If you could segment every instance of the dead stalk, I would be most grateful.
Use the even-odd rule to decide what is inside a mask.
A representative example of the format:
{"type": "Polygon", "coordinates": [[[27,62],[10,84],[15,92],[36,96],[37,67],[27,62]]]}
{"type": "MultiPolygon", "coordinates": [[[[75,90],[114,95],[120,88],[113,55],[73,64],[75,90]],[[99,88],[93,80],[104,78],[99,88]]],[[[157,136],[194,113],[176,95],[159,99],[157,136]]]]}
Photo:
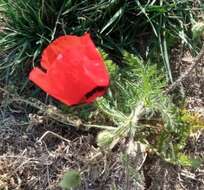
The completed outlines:
{"type": "Polygon", "coordinates": [[[56,137],[68,143],[72,142],[58,134],[55,133],[51,131],[46,131],[37,142],[38,143],[42,143],[42,141],[47,135],[51,134],[51,135],[56,137]]]}
{"type": "Polygon", "coordinates": [[[200,51],[200,52],[192,61],[191,65],[178,79],[165,90],[165,93],[168,93],[172,91],[182,82],[187,78],[185,77],[188,77],[191,72],[201,61],[204,56],[204,43],[203,46],[200,51]]]}

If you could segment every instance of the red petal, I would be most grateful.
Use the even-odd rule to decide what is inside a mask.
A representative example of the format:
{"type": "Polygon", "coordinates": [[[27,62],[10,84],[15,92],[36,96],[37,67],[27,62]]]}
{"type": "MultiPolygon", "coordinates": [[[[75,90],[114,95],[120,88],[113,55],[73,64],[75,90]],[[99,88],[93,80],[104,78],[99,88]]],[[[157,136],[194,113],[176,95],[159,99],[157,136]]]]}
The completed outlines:
{"type": "Polygon", "coordinates": [[[30,75],[30,79],[45,91],[52,96],[61,101],[69,105],[72,105],[82,103],[88,103],[92,102],[99,96],[103,96],[109,84],[109,76],[104,63],[99,53],[91,39],[89,34],[86,34],[80,37],[69,35],[60,37],[53,42],[44,50],[41,61],[41,66],[48,71],[44,73],[40,70],[36,68],[32,71],[30,75]]]}

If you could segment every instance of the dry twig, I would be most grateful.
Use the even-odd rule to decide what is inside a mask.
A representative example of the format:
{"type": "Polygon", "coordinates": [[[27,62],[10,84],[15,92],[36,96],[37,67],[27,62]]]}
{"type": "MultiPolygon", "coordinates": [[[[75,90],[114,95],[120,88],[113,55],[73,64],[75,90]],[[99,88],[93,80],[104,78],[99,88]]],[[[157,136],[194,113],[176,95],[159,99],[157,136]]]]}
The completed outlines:
{"type": "Polygon", "coordinates": [[[116,128],[111,126],[98,125],[86,123],[82,123],[82,122],[80,118],[76,116],[72,116],[71,114],[64,114],[61,110],[56,107],[44,104],[44,103],[34,98],[30,98],[26,99],[16,94],[14,94],[8,90],[0,87],[0,91],[6,95],[7,96],[11,97],[12,98],[8,101],[11,103],[12,102],[23,103],[28,105],[39,110],[42,113],[49,118],[61,123],[65,125],[72,126],[78,128],[84,129],[84,130],[92,128],[95,128],[109,130],[113,130],[116,128]]]}
{"type": "Polygon", "coordinates": [[[69,143],[71,142],[67,139],[58,134],[51,131],[46,131],[40,138],[37,142],[40,143],[42,143],[42,141],[48,134],[49,136],[49,134],[54,136],[68,143],[69,143]]]}
{"type": "Polygon", "coordinates": [[[189,76],[189,75],[194,68],[199,64],[204,56],[204,43],[203,46],[201,49],[200,53],[192,60],[192,64],[191,65],[178,79],[165,90],[165,93],[168,93],[175,89],[183,80],[185,80],[186,77],[189,76]]]}

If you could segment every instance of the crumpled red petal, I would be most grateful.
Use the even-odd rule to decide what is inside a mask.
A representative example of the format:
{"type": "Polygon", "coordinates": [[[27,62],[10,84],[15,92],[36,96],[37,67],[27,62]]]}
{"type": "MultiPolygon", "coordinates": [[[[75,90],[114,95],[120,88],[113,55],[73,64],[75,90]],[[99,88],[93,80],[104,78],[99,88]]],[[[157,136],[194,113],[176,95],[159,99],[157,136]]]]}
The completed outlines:
{"type": "Polygon", "coordinates": [[[51,96],[64,103],[68,105],[75,105],[85,103],[90,103],[96,100],[97,97],[104,95],[109,85],[109,75],[103,60],[100,54],[91,39],[89,34],[87,33],[80,37],[72,35],[67,35],[60,37],[51,43],[44,51],[42,55],[41,61],[41,65],[42,69],[37,67],[33,68],[29,75],[29,79],[32,81],[51,96]]]}

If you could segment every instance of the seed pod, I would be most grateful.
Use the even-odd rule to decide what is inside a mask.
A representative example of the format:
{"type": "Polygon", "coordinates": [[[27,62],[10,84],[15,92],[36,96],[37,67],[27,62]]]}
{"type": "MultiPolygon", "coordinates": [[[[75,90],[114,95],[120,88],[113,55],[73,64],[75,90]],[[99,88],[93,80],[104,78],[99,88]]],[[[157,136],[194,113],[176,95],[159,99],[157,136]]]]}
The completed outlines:
{"type": "Polygon", "coordinates": [[[104,148],[109,146],[113,141],[113,134],[110,133],[112,132],[107,131],[103,131],[99,133],[97,137],[97,142],[98,146],[104,148]]]}

